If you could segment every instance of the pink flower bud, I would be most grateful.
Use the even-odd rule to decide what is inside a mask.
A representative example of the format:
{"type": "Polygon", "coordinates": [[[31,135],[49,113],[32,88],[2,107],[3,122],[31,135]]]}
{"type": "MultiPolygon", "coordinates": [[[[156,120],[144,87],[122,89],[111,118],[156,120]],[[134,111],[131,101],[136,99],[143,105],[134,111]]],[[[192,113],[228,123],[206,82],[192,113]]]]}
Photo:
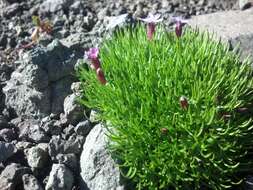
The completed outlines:
{"type": "Polygon", "coordinates": [[[180,99],[180,105],[182,109],[187,109],[189,105],[188,102],[187,98],[185,96],[181,96],[180,99]]]}
{"type": "Polygon", "coordinates": [[[148,17],[143,19],[139,19],[141,20],[142,20],[142,21],[147,23],[147,38],[150,40],[152,40],[153,36],[155,32],[155,28],[156,24],[157,23],[162,21],[163,20],[158,18],[160,18],[160,15],[154,15],[149,13],[148,17]]]}
{"type": "Polygon", "coordinates": [[[91,67],[93,70],[97,70],[100,66],[100,62],[98,58],[99,50],[98,48],[90,48],[89,51],[85,52],[85,56],[90,60],[91,60],[92,64],[91,62],[91,67]]]}
{"type": "Polygon", "coordinates": [[[176,24],[175,31],[176,35],[178,38],[182,36],[183,26],[188,23],[188,21],[183,19],[179,17],[172,17],[172,21],[176,24]]]}
{"type": "Polygon", "coordinates": [[[101,68],[99,68],[96,70],[97,78],[101,83],[101,84],[105,85],[107,81],[106,80],[104,74],[104,73],[101,68]]]}

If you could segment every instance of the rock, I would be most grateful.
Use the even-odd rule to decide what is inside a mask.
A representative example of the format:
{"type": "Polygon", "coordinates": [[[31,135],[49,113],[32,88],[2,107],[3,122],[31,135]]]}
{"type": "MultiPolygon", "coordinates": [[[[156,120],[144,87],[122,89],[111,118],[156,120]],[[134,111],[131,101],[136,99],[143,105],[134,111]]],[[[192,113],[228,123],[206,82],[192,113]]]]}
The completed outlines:
{"type": "Polygon", "coordinates": [[[30,148],[27,152],[27,161],[29,166],[33,168],[41,168],[45,167],[48,163],[48,153],[42,149],[37,146],[30,148]]]}
{"type": "Polygon", "coordinates": [[[102,124],[97,124],[91,131],[87,137],[83,149],[80,160],[81,174],[82,179],[83,183],[82,184],[82,188],[85,189],[85,187],[89,189],[96,190],[105,189],[103,190],[115,189],[119,190],[124,188],[124,186],[120,184],[120,173],[119,169],[114,162],[109,153],[106,149],[107,143],[107,138],[101,125],[102,124]]]}
{"type": "Polygon", "coordinates": [[[74,126],[70,124],[71,125],[69,125],[63,130],[65,138],[66,139],[70,137],[75,131],[75,127],[74,126]]]}
{"type": "Polygon", "coordinates": [[[242,11],[243,10],[250,8],[252,6],[253,2],[252,0],[239,0],[239,7],[242,11]]]}
{"type": "Polygon", "coordinates": [[[98,115],[98,111],[93,109],[92,109],[90,113],[90,115],[89,119],[91,123],[98,123],[99,122],[98,115]]]}
{"type": "Polygon", "coordinates": [[[74,178],[72,172],[63,164],[53,164],[52,169],[50,173],[48,181],[46,185],[46,190],[71,190],[72,186],[73,186],[74,178]]]}
{"type": "Polygon", "coordinates": [[[248,176],[245,178],[244,185],[244,189],[247,190],[253,190],[253,176],[248,176]]]}
{"type": "Polygon", "coordinates": [[[40,6],[40,13],[43,14],[50,13],[54,13],[61,10],[66,10],[73,2],[73,0],[47,0],[43,2],[40,6]]]}
{"type": "Polygon", "coordinates": [[[9,124],[8,126],[8,122],[6,118],[2,115],[0,115],[0,129],[7,128],[8,128],[9,124]]]}
{"type": "Polygon", "coordinates": [[[43,190],[43,189],[39,182],[33,175],[29,174],[25,174],[22,176],[23,186],[24,190],[43,190]]]}
{"type": "Polygon", "coordinates": [[[0,140],[2,140],[6,142],[11,142],[11,141],[16,139],[17,137],[17,135],[14,129],[12,128],[7,128],[0,130],[0,140]]]}
{"type": "Polygon", "coordinates": [[[242,59],[250,55],[251,59],[253,58],[253,32],[253,8],[245,11],[230,11],[210,14],[193,17],[189,22],[189,23],[193,28],[197,26],[202,30],[206,30],[210,32],[214,32],[217,38],[221,38],[224,42],[229,44],[233,49],[239,42],[239,47],[242,52],[242,59]]]}
{"type": "Polygon", "coordinates": [[[18,3],[14,3],[6,7],[5,8],[3,11],[3,16],[7,18],[8,19],[14,16],[19,15],[21,14],[22,10],[22,6],[18,3]]]}
{"type": "Polygon", "coordinates": [[[18,124],[18,127],[20,131],[19,138],[23,140],[28,141],[39,143],[44,142],[49,142],[50,139],[48,135],[43,130],[39,125],[38,121],[34,120],[30,119],[32,120],[27,120],[22,122],[18,124]]]}
{"type": "Polygon", "coordinates": [[[87,135],[90,131],[92,128],[91,122],[88,120],[80,122],[79,122],[74,129],[77,134],[80,135],[87,136],[87,135]]]}
{"type": "Polygon", "coordinates": [[[27,118],[42,118],[52,113],[59,114],[63,112],[63,102],[66,96],[71,93],[70,85],[76,80],[73,76],[74,66],[78,58],[77,58],[72,50],[61,44],[58,40],[55,40],[46,47],[37,46],[33,49],[22,54],[19,61],[20,63],[16,70],[12,73],[11,78],[3,89],[6,98],[5,101],[7,108],[11,108],[20,116],[24,116],[27,118]]]}
{"type": "Polygon", "coordinates": [[[59,123],[55,120],[50,120],[52,119],[48,116],[44,118],[43,117],[41,124],[41,128],[43,128],[43,129],[47,134],[54,135],[60,135],[62,130],[62,127],[56,124],[59,123]]]}
{"type": "Polygon", "coordinates": [[[76,101],[77,97],[75,94],[70,94],[72,95],[67,96],[64,101],[64,113],[67,119],[69,124],[73,124],[74,125],[78,123],[82,118],[83,120],[84,115],[83,113],[84,111],[80,104],[76,101]]]}
{"type": "Polygon", "coordinates": [[[17,150],[24,151],[24,150],[32,147],[33,145],[34,147],[34,144],[30,142],[28,142],[20,141],[15,144],[15,145],[17,149],[17,150]]]}
{"type": "Polygon", "coordinates": [[[68,153],[79,154],[82,150],[82,146],[85,140],[86,139],[82,136],[76,135],[74,134],[70,136],[68,140],[64,140],[59,136],[52,136],[52,138],[49,143],[49,154],[52,158],[54,160],[57,155],[60,154],[70,154],[68,153]]]}
{"type": "Polygon", "coordinates": [[[77,158],[75,154],[59,154],[56,156],[56,160],[57,160],[59,164],[63,164],[65,165],[73,171],[79,170],[78,169],[78,165],[77,158]]]}
{"type": "Polygon", "coordinates": [[[15,154],[17,150],[15,146],[16,145],[10,144],[12,143],[7,143],[0,141],[0,162],[4,162],[5,161],[14,154],[15,154]]]}
{"type": "Polygon", "coordinates": [[[22,176],[25,174],[30,174],[31,172],[31,170],[29,168],[21,166],[21,165],[14,163],[13,163],[9,165],[5,167],[5,168],[1,174],[0,177],[0,189],[3,190],[14,190],[19,189],[18,186],[18,185],[22,184],[22,176]]]}

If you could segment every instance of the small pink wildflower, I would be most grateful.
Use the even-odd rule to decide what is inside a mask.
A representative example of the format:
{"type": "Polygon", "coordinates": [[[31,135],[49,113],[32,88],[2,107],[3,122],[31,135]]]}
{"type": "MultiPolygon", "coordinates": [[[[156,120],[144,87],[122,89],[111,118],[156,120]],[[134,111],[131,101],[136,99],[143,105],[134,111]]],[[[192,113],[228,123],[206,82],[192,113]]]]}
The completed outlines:
{"type": "Polygon", "coordinates": [[[185,96],[181,96],[179,102],[180,100],[180,104],[181,108],[186,109],[187,109],[189,105],[188,102],[187,98],[185,96]]]}
{"type": "Polygon", "coordinates": [[[102,83],[101,84],[105,85],[107,82],[105,78],[104,73],[101,68],[98,68],[96,71],[97,76],[98,80],[102,83]]]}
{"type": "Polygon", "coordinates": [[[160,18],[160,15],[158,14],[154,15],[150,13],[147,15],[149,16],[143,19],[139,19],[141,20],[142,20],[142,21],[147,23],[147,38],[150,40],[152,40],[153,36],[155,32],[155,28],[156,24],[157,23],[162,21],[163,20],[158,18],[160,18]]]}
{"type": "Polygon", "coordinates": [[[182,36],[182,34],[183,26],[188,23],[188,21],[183,19],[179,17],[172,17],[172,23],[173,21],[176,25],[175,30],[176,35],[178,38],[182,36]]]}
{"type": "Polygon", "coordinates": [[[99,53],[99,49],[97,48],[90,48],[88,52],[87,50],[85,53],[85,56],[92,62],[91,67],[93,70],[98,70],[96,69],[100,68],[100,62],[98,58],[99,53]]]}

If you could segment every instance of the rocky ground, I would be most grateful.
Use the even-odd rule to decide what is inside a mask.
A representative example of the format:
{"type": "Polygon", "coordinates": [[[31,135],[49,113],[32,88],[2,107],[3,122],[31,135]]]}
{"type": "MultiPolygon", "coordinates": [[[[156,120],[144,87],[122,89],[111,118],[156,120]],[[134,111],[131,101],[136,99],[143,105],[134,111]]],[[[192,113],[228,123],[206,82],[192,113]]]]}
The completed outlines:
{"type": "Polygon", "coordinates": [[[29,0],[25,1],[13,0],[0,0],[0,129],[0,190],[61,190],[80,189],[80,181],[82,181],[81,189],[101,190],[112,189],[124,189],[118,182],[120,177],[116,168],[107,168],[110,172],[106,179],[101,178],[106,175],[101,173],[101,168],[112,166],[107,158],[107,153],[102,151],[106,143],[101,135],[102,131],[100,124],[96,125],[95,112],[79,106],[75,100],[79,93],[79,84],[74,76],[75,68],[82,58],[85,50],[100,42],[101,37],[111,31],[117,26],[133,21],[138,17],[144,17],[150,12],[161,13],[169,25],[168,17],[180,15],[186,18],[197,15],[240,8],[237,0],[165,0],[161,1],[155,0],[117,0],[100,1],[90,0],[85,1],[61,0],[29,0]],[[34,26],[31,19],[32,15],[39,15],[39,17],[49,19],[53,25],[53,30],[50,36],[43,36],[38,44],[29,49],[18,49],[23,44],[29,43],[34,26]],[[102,161],[96,161],[101,157],[106,159],[102,161]],[[92,146],[96,144],[100,144],[96,148],[92,146]],[[80,167],[80,159],[84,162],[80,167]]]}

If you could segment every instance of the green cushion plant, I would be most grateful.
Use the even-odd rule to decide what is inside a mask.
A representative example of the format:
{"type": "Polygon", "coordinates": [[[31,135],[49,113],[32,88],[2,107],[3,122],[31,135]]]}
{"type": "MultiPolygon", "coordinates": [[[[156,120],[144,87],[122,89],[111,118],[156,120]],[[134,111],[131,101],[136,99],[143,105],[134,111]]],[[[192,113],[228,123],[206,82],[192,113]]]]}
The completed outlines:
{"type": "Polygon", "coordinates": [[[90,70],[84,67],[79,69],[78,75],[83,87],[83,95],[80,101],[85,106],[99,110],[100,120],[105,121],[110,141],[109,148],[113,156],[118,162],[123,174],[133,181],[137,189],[178,189],[182,190],[203,189],[225,189],[241,183],[245,173],[253,169],[252,157],[253,131],[252,119],[253,85],[252,72],[248,61],[240,62],[238,55],[229,51],[227,47],[220,42],[215,41],[209,34],[200,32],[196,29],[187,28],[182,35],[182,29],[179,21],[177,20],[176,33],[166,31],[162,25],[157,26],[156,32],[146,36],[145,28],[141,23],[134,27],[130,26],[118,31],[109,39],[105,39],[99,50],[91,49],[86,56],[92,61],[90,70]]]}

